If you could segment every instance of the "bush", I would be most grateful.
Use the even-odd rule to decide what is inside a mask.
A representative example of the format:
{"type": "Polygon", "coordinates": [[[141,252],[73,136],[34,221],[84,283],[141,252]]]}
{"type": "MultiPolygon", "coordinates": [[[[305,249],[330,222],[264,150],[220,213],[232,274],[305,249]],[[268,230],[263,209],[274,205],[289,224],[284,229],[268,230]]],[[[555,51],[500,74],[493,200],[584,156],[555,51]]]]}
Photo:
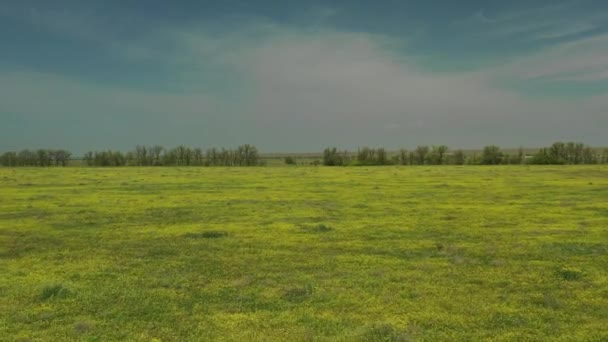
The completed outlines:
{"type": "Polygon", "coordinates": [[[295,158],[291,156],[286,156],[284,160],[285,164],[290,165],[295,165],[297,164],[295,158]]]}
{"type": "Polygon", "coordinates": [[[481,164],[486,165],[498,165],[502,163],[503,158],[503,154],[499,147],[498,146],[490,145],[492,146],[488,146],[484,147],[481,158],[481,164]]]}
{"type": "Polygon", "coordinates": [[[391,164],[391,160],[389,160],[386,150],[383,148],[374,149],[365,147],[358,150],[357,154],[356,163],[358,165],[387,165],[391,164]]]}
{"type": "Polygon", "coordinates": [[[323,165],[328,166],[343,166],[347,164],[349,159],[346,151],[341,152],[337,150],[334,146],[333,148],[328,148],[324,150],[323,157],[323,165]]]}

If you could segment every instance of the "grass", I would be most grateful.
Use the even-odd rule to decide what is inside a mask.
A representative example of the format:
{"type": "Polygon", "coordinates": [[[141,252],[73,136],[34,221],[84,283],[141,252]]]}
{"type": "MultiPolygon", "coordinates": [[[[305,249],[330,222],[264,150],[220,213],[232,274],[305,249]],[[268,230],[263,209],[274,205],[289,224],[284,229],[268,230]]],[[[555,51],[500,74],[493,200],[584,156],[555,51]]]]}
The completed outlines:
{"type": "Polygon", "coordinates": [[[0,341],[115,340],[146,341],[459,341],[482,340],[507,341],[607,341],[608,337],[608,170],[605,166],[393,167],[326,168],[322,167],[240,168],[0,169],[0,341]]]}
{"type": "Polygon", "coordinates": [[[65,288],[61,285],[54,285],[50,286],[47,286],[42,289],[42,292],[40,298],[43,300],[48,300],[56,298],[64,298],[68,296],[69,294],[69,290],[65,288]]]}

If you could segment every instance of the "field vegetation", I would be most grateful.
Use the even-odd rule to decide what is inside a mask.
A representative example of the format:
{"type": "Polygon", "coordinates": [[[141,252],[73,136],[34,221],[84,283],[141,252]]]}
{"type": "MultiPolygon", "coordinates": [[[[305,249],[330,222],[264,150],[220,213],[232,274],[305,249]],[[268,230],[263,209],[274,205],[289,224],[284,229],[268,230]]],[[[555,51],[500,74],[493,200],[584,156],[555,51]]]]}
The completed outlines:
{"type": "Polygon", "coordinates": [[[102,167],[135,166],[141,167],[176,166],[228,166],[232,167],[253,166],[301,165],[350,166],[418,165],[567,165],[608,164],[608,148],[593,148],[582,143],[568,142],[556,142],[549,147],[538,149],[503,150],[495,145],[486,146],[479,151],[450,150],[449,146],[441,145],[428,146],[420,145],[412,150],[402,149],[395,151],[388,151],[383,148],[375,148],[363,147],[354,152],[331,147],[319,154],[309,153],[301,153],[297,157],[291,154],[261,154],[255,146],[246,144],[233,149],[219,148],[202,149],[198,147],[194,148],[182,145],[169,149],[157,145],[151,146],[137,145],[133,150],[126,153],[112,150],[86,152],[82,157],[72,158],[72,153],[62,149],[46,149],[11,151],[0,154],[0,166],[11,167],[89,166],[102,167]]]}
{"type": "Polygon", "coordinates": [[[608,341],[608,167],[604,165],[550,166],[423,166],[403,167],[265,167],[29,168],[0,168],[0,341],[189,341],[212,340],[241,341],[525,341],[608,341]]]}

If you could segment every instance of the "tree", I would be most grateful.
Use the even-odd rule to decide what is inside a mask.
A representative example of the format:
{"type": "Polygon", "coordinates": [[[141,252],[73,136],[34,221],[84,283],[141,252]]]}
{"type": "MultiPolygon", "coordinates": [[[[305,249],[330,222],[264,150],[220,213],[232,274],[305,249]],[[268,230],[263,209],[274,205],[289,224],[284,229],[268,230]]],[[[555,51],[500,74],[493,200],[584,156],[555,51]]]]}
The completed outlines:
{"type": "Polygon", "coordinates": [[[162,165],[162,161],[161,157],[164,149],[163,147],[159,145],[152,146],[154,147],[149,148],[151,160],[151,165],[159,166],[162,165]]]}
{"type": "Polygon", "coordinates": [[[109,154],[110,166],[125,166],[126,164],[126,159],[124,154],[118,151],[109,151],[109,154]]]}
{"type": "Polygon", "coordinates": [[[204,164],[204,156],[203,152],[201,148],[195,148],[193,151],[193,155],[194,165],[201,166],[204,164]]]}
{"type": "Polygon", "coordinates": [[[52,157],[50,151],[45,149],[39,149],[36,151],[37,159],[37,165],[43,167],[52,166],[52,157]]]}
{"type": "Polygon", "coordinates": [[[419,165],[424,165],[427,160],[427,156],[429,152],[429,147],[427,146],[417,146],[417,147],[414,152],[415,154],[415,163],[419,165]]]}
{"type": "Polygon", "coordinates": [[[8,167],[13,167],[18,166],[18,156],[16,152],[5,152],[7,153],[3,153],[0,157],[0,165],[8,167]]]}
{"type": "Polygon", "coordinates": [[[501,164],[503,158],[503,154],[499,147],[494,145],[489,145],[491,146],[485,146],[481,157],[481,164],[486,165],[496,165],[501,164]]]}
{"type": "Polygon", "coordinates": [[[294,157],[290,156],[288,156],[284,158],[284,160],[285,164],[290,165],[296,165],[296,161],[294,157]]]}
{"type": "Polygon", "coordinates": [[[358,165],[386,165],[390,164],[386,150],[383,148],[374,149],[372,148],[365,147],[358,150],[356,159],[358,165]]]}
{"type": "Polygon", "coordinates": [[[334,147],[330,148],[325,148],[323,155],[323,165],[328,166],[341,166],[346,165],[347,161],[347,152],[340,152],[334,147]]]}
{"type": "Polygon", "coordinates": [[[146,147],[142,145],[137,145],[135,149],[135,156],[136,162],[138,166],[147,166],[148,164],[148,152],[146,147]]]}
{"type": "Polygon", "coordinates": [[[83,160],[85,165],[95,167],[118,167],[127,165],[127,159],[125,155],[118,151],[107,150],[109,151],[91,151],[84,154],[83,160]]]}
{"type": "MultiPolygon", "coordinates": [[[[129,151],[124,155],[125,159],[125,165],[132,166],[137,166],[137,163],[135,153],[134,151],[129,151]]],[[[159,165],[163,165],[162,156],[161,154],[159,165]]]]}
{"type": "Polygon", "coordinates": [[[601,162],[605,164],[608,164],[608,148],[605,148],[602,153],[601,162]]]}
{"type": "Polygon", "coordinates": [[[571,159],[569,155],[567,145],[562,142],[557,142],[552,144],[552,146],[548,148],[548,153],[550,164],[571,164],[571,159]]]}
{"type": "Polygon", "coordinates": [[[243,163],[240,165],[249,166],[255,166],[259,165],[259,159],[260,161],[259,153],[256,147],[248,144],[246,144],[238,147],[238,152],[239,150],[242,154],[243,158],[243,163]]]}
{"type": "Polygon", "coordinates": [[[582,152],[582,163],[585,164],[596,164],[597,162],[597,157],[594,151],[591,147],[585,147],[582,152]]]}
{"type": "Polygon", "coordinates": [[[581,143],[569,142],[565,143],[561,142],[557,142],[548,147],[539,149],[528,162],[534,164],[594,164],[601,160],[601,158],[594,149],[581,143]]]}
{"type": "Polygon", "coordinates": [[[211,148],[206,151],[206,160],[205,165],[210,166],[218,166],[219,162],[218,154],[219,156],[219,154],[216,148],[211,148]]]}
{"type": "Polygon", "coordinates": [[[447,151],[448,151],[448,147],[444,145],[437,145],[433,146],[430,152],[428,159],[429,164],[440,165],[444,164],[444,157],[447,151]]]}
{"type": "Polygon", "coordinates": [[[383,148],[378,148],[376,151],[376,165],[388,165],[389,163],[386,150],[383,148]]]}
{"type": "Polygon", "coordinates": [[[535,153],[530,161],[531,164],[535,164],[542,165],[551,164],[552,160],[551,159],[550,152],[548,148],[542,148],[536,153],[535,153]]]}
{"type": "Polygon", "coordinates": [[[519,147],[518,150],[518,152],[516,156],[516,159],[513,160],[513,164],[521,164],[524,162],[525,156],[523,147],[519,147]]]}
{"type": "Polygon", "coordinates": [[[186,151],[186,147],[182,145],[178,145],[180,146],[175,147],[172,151],[175,157],[175,165],[182,166],[182,165],[186,165],[185,160],[186,151]]]}
{"type": "Polygon", "coordinates": [[[90,152],[86,152],[83,157],[83,162],[88,166],[94,166],[94,156],[93,158],[94,152],[92,151],[88,151],[90,152]]]}
{"type": "Polygon", "coordinates": [[[174,148],[169,150],[165,151],[162,156],[162,164],[165,166],[174,166],[178,164],[178,158],[174,148]]]}
{"type": "Polygon", "coordinates": [[[417,161],[416,153],[414,151],[410,151],[409,154],[409,164],[411,165],[415,165],[417,161]]]}
{"type": "Polygon", "coordinates": [[[356,158],[357,164],[362,165],[373,165],[374,163],[376,151],[373,149],[367,147],[363,147],[363,148],[358,149],[356,158]]]}
{"type": "Polygon", "coordinates": [[[569,164],[579,164],[583,162],[583,156],[584,144],[582,143],[569,142],[565,145],[567,145],[567,149],[569,164]]]}
{"type": "Polygon", "coordinates": [[[63,167],[67,166],[68,161],[70,160],[71,154],[69,151],[63,150],[55,150],[53,154],[54,160],[54,164],[58,166],[63,166],[63,167]]]}
{"type": "Polygon", "coordinates": [[[337,148],[333,147],[334,148],[326,148],[323,153],[323,165],[328,166],[333,166],[342,165],[341,161],[339,161],[337,148]]]}
{"type": "Polygon", "coordinates": [[[402,149],[399,151],[398,158],[398,163],[401,165],[408,165],[410,161],[409,154],[408,150],[404,149],[402,149]]]}
{"type": "Polygon", "coordinates": [[[452,156],[453,163],[456,165],[464,165],[465,161],[465,156],[463,151],[462,150],[458,150],[454,152],[452,156]]]}

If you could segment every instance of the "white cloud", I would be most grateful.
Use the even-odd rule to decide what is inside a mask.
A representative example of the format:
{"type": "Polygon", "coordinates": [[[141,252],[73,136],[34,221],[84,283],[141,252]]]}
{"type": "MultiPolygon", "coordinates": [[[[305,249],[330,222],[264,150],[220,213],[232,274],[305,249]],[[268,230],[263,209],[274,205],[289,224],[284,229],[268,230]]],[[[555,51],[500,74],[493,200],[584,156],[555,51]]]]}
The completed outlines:
{"type": "MultiPolygon", "coordinates": [[[[163,33],[175,38],[178,51],[160,52],[147,40],[138,41],[137,53],[123,54],[132,58],[147,58],[150,54],[161,53],[168,64],[189,65],[188,84],[204,83],[210,62],[239,75],[239,92],[212,93],[194,85],[181,95],[98,85],[62,76],[25,72],[0,72],[0,101],[4,109],[33,119],[51,117],[88,118],[95,126],[106,118],[127,128],[118,139],[108,138],[125,148],[145,140],[166,144],[167,136],[176,136],[186,142],[203,145],[234,145],[234,141],[255,143],[266,151],[313,150],[332,144],[353,148],[362,145],[385,146],[389,148],[419,144],[445,143],[452,146],[471,147],[492,143],[508,146],[546,144],[559,139],[581,140],[589,143],[603,144],[604,130],[608,125],[608,96],[601,96],[568,101],[555,98],[535,98],[496,86],[497,82],[506,79],[525,80],[529,78],[552,77],[580,71],[583,66],[605,67],[606,63],[604,43],[608,37],[599,37],[561,45],[515,61],[496,69],[486,69],[470,72],[442,73],[420,69],[413,58],[391,50],[391,38],[361,33],[322,29],[306,31],[272,25],[266,25],[221,36],[212,36],[194,31],[163,33]],[[131,120],[152,122],[143,129],[131,120]],[[121,124],[121,115],[130,117],[125,124],[121,124]]],[[[91,133],[115,137],[110,126],[99,125],[99,131],[91,133]]]]}
{"type": "MultiPolygon", "coordinates": [[[[599,140],[598,133],[584,127],[606,127],[608,120],[604,114],[608,106],[608,97],[604,96],[570,101],[558,99],[537,99],[495,86],[498,81],[514,77],[525,81],[531,71],[551,61],[562,72],[569,61],[556,51],[572,48],[566,45],[539,53],[535,57],[521,59],[502,68],[456,73],[441,73],[425,71],[417,67],[414,60],[395,53],[386,47],[391,45],[385,38],[366,34],[341,32],[329,30],[305,33],[289,30],[278,30],[256,45],[250,45],[229,53],[231,60],[242,73],[248,76],[252,89],[251,100],[248,104],[248,114],[270,125],[287,120],[294,122],[310,121],[340,127],[353,133],[354,137],[346,140],[352,145],[365,140],[359,132],[373,132],[372,139],[395,142],[404,139],[404,134],[413,136],[407,141],[443,140],[447,143],[472,145],[469,141],[498,139],[503,144],[517,144],[512,137],[522,133],[522,142],[568,138],[576,140],[599,140]],[[578,113],[576,118],[578,130],[563,121],[571,121],[574,113],[578,113]],[[470,135],[473,139],[469,140],[463,135],[470,135]]],[[[594,44],[590,41],[581,43],[587,48],[594,44]]],[[[573,53],[572,58],[581,57],[573,53]]]]}
{"type": "Polygon", "coordinates": [[[509,98],[508,94],[485,87],[482,75],[470,74],[435,74],[421,71],[414,65],[396,58],[371,36],[365,34],[333,32],[300,34],[296,33],[280,34],[255,47],[248,48],[240,53],[235,63],[243,72],[248,74],[255,87],[255,106],[271,119],[276,119],[284,113],[297,112],[309,116],[322,116],[331,115],[339,119],[376,120],[380,117],[430,118],[449,108],[456,110],[460,107],[466,115],[472,114],[468,109],[473,106],[487,106],[498,100],[499,94],[509,98]]]}

